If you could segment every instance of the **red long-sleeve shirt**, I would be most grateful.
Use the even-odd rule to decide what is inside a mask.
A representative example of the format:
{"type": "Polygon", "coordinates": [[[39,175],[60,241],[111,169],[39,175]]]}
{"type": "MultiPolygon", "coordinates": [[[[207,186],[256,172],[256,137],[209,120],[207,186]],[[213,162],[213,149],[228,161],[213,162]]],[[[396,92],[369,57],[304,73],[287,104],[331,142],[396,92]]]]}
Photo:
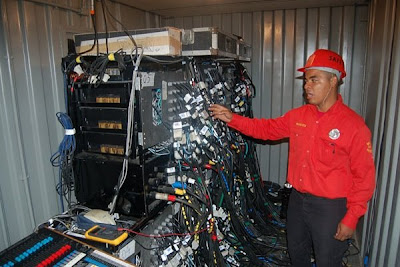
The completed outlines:
{"type": "Polygon", "coordinates": [[[375,168],[373,160],[371,141],[371,133],[360,116],[344,104],[340,94],[338,100],[326,113],[320,114],[315,106],[308,104],[290,111],[281,117],[273,119],[251,119],[234,114],[232,120],[228,125],[248,136],[259,139],[267,140],[276,140],[289,137],[289,146],[288,181],[297,191],[327,198],[347,198],[347,212],[341,222],[354,230],[359,218],[366,213],[368,199],[369,201],[372,196],[375,186],[375,168]]]}

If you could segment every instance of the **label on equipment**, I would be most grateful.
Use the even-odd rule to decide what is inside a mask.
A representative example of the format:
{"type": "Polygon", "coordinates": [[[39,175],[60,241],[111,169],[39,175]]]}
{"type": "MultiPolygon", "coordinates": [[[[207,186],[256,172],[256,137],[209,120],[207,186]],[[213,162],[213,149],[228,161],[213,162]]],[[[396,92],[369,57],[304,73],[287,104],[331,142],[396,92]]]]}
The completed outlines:
{"type": "Polygon", "coordinates": [[[155,73],[153,72],[141,72],[141,82],[143,87],[147,87],[154,86],[154,81],[155,73]]]}

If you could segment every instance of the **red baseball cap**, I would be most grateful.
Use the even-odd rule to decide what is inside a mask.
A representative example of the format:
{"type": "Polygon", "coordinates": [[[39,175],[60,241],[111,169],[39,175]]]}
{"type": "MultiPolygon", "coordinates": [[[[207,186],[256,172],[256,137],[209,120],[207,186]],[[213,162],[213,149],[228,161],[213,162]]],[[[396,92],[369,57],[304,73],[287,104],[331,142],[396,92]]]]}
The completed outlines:
{"type": "MultiPolygon", "coordinates": [[[[344,78],[346,75],[345,67],[344,66],[344,62],[341,56],[335,52],[325,49],[318,49],[309,57],[304,67],[298,69],[298,71],[302,72],[306,72],[308,68],[309,69],[319,69],[330,72],[329,71],[329,69],[337,70],[340,74],[340,79],[344,78]]],[[[337,72],[332,72],[335,73],[337,72]]]]}

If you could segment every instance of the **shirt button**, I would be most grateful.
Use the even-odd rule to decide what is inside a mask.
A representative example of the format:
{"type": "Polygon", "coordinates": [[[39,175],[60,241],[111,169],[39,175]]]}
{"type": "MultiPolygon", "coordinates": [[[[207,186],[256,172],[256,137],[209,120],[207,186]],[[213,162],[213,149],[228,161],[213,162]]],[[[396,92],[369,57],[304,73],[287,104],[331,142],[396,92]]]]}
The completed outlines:
{"type": "Polygon", "coordinates": [[[302,179],[300,179],[298,180],[302,182],[302,179]]]}
{"type": "Polygon", "coordinates": [[[304,168],[307,166],[305,165],[301,166],[304,168]]]}
{"type": "Polygon", "coordinates": [[[320,121],[316,121],[317,125],[319,122],[320,121]]]}
{"type": "Polygon", "coordinates": [[[311,151],[308,150],[305,152],[309,153],[311,151]]]}

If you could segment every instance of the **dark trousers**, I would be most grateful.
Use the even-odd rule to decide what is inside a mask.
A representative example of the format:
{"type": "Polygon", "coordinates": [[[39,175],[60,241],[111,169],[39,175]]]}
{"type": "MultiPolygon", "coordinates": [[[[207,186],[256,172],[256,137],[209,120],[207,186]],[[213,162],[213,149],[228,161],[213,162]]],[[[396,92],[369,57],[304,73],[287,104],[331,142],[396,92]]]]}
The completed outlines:
{"type": "Polygon", "coordinates": [[[334,199],[328,199],[301,193],[293,189],[289,199],[289,204],[287,218],[287,229],[288,249],[293,267],[311,267],[311,259],[312,247],[314,250],[316,263],[317,267],[335,267],[342,266],[342,258],[348,247],[348,242],[334,239],[338,224],[344,216],[346,212],[346,198],[334,199]]]}

